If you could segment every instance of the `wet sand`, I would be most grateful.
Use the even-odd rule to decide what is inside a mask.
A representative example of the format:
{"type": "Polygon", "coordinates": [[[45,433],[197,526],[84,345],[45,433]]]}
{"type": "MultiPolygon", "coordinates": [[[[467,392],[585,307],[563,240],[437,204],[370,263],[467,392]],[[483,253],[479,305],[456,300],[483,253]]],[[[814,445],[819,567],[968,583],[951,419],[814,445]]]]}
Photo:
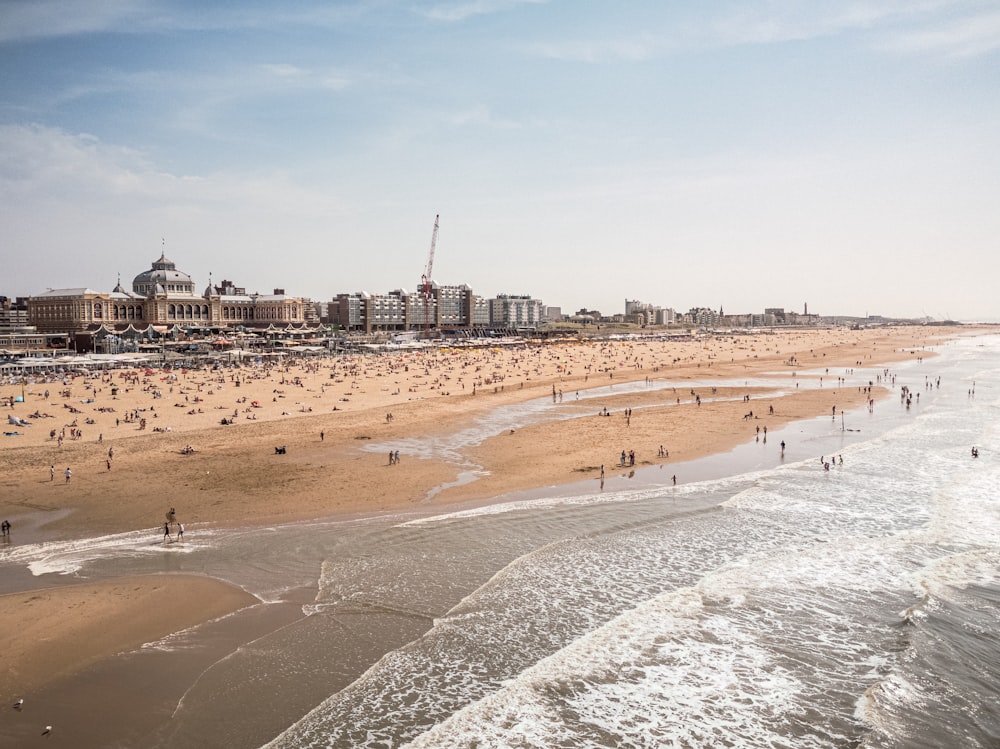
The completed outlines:
{"type": "Polygon", "coordinates": [[[120,652],[140,647],[145,643],[257,602],[253,596],[208,577],[164,575],[132,578],[94,584],[87,583],[0,596],[4,624],[0,631],[0,651],[3,655],[1,698],[12,702],[23,694],[31,694],[46,682],[57,681],[78,672],[90,664],[120,652]],[[54,648],[50,644],[63,640],[73,641],[72,649],[54,648]],[[20,690],[15,694],[10,688],[16,684],[20,690]]]}

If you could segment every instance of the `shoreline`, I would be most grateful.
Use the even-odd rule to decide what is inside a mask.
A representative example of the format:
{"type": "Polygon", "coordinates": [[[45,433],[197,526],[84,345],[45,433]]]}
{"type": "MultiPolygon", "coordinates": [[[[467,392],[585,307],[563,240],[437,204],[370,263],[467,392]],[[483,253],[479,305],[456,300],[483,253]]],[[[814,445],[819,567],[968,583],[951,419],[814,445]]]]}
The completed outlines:
{"type": "MultiPolygon", "coordinates": [[[[18,465],[18,458],[41,449],[44,466],[54,448],[42,445],[12,458],[10,450],[0,453],[3,468],[16,492],[39,495],[17,504],[3,502],[0,511],[15,519],[14,535],[28,515],[43,513],[55,521],[38,527],[39,538],[72,538],[143,527],[136,522],[162,508],[170,490],[196,492],[201,503],[169,500],[187,526],[240,527],[406,511],[446,512],[470,505],[482,505],[514,495],[596,479],[600,464],[591,456],[615,456],[626,438],[637,448],[637,468],[668,467],[724,453],[755,440],[756,428],[765,422],[775,434],[793,424],[828,414],[831,398],[841,410],[852,410],[867,402],[867,395],[848,387],[817,386],[817,363],[842,369],[862,360],[866,369],[934,354],[924,349],[963,334],[961,330],[936,331],[917,345],[909,330],[879,351],[877,335],[852,345],[826,347],[792,371],[811,370],[787,379],[813,386],[770,398],[767,391],[721,384],[738,376],[754,378],[780,371],[780,354],[722,366],[703,358],[681,367],[615,368],[608,378],[618,384],[652,378],[703,383],[718,380],[720,393],[702,389],[702,405],[686,395],[680,404],[663,404],[665,392],[635,391],[588,399],[583,406],[565,395],[583,385],[606,386],[589,378],[559,379],[559,360],[537,374],[538,382],[484,395],[461,395],[394,405],[391,418],[385,418],[385,400],[371,399],[364,408],[223,427],[73,444],[59,452],[63,457],[116,446],[114,470],[82,482],[76,470],[70,483],[76,502],[57,502],[68,495],[66,483],[49,479],[47,468],[39,480],[37,465],[18,465]],[[389,466],[386,457],[358,446],[416,439],[452,432],[500,406],[547,398],[564,383],[563,401],[552,395],[553,404],[582,410],[580,414],[499,432],[464,450],[461,457],[489,472],[470,483],[442,488],[427,500],[428,492],[457,479],[461,465],[403,454],[399,466],[389,466]],[[158,457],[168,464],[167,477],[144,475],[141,466],[158,457]],[[746,421],[741,389],[767,414],[746,421]],[[181,456],[176,450],[193,439],[200,445],[194,455],[181,456]],[[274,455],[269,448],[281,438],[288,447],[287,455],[274,455]],[[662,441],[669,443],[669,458],[661,459],[653,450],[662,441]],[[274,499],[273,485],[286,485],[286,497],[274,499]],[[597,416],[597,406],[606,404],[613,416],[597,416]],[[10,512],[19,507],[28,512],[19,517],[10,512]],[[684,440],[671,440],[668,435],[685,435],[684,440]]],[[[149,586],[170,585],[172,597],[188,600],[182,623],[133,621],[127,632],[117,634],[117,648],[99,653],[78,668],[108,663],[140,645],[162,637],[161,625],[178,629],[205,624],[217,616],[244,608],[246,598],[199,594],[201,582],[167,573],[136,587],[123,610],[147,600],[149,586]],[[224,600],[231,609],[221,612],[211,606],[224,600]]],[[[74,591],[86,590],[110,612],[128,577],[101,582],[57,585],[52,618],[56,624],[44,648],[56,663],[78,663],[71,615],[74,591]]],[[[41,668],[49,676],[21,682],[50,690],[75,679],[41,668]]],[[[620,481],[630,468],[614,466],[606,462],[607,481],[620,481]]],[[[0,645],[19,632],[8,621],[0,625],[0,645]]],[[[615,346],[605,361],[628,361],[615,346]]],[[[876,409],[890,392],[882,387],[876,395],[876,409]]],[[[37,585],[14,595],[28,598],[38,592],[37,585]]],[[[232,588],[214,578],[203,578],[214,585],[232,588]]]]}
{"type": "Polygon", "coordinates": [[[255,597],[236,587],[207,576],[164,574],[42,588],[0,596],[0,604],[5,612],[0,630],[0,652],[4,653],[0,691],[0,699],[9,702],[75,675],[97,662],[258,603],[255,597]],[[73,648],[58,648],[59,640],[72,640],[73,648]],[[31,631],[30,640],[22,635],[31,631]]]}

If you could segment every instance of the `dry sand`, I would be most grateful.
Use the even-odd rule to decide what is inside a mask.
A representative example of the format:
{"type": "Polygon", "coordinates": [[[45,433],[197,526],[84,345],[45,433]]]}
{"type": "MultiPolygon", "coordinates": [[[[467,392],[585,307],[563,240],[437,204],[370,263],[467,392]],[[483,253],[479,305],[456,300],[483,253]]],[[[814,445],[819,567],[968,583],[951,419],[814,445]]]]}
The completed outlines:
{"type": "MultiPolygon", "coordinates": [[[[442,350],[327,359],[266,369],[207,371],[113,371],[102,376],[24,385],[25,401],[3,411],[21,416],[47,413],[0,442],[1,515],[12,520],[14,544],[23,519],[42,520],[45,537],[76,537],[147,528],[160,534],[165,510],[173,506],[191,534],[201,525],[247,525],[450,503],[599,476],[602,463],[611,476],[621,450],[635,450],[638,466],[686,460],[725,450],[754,439],[758,426],[775,429],[790,421],[864,407],[868,394],[836,385],[845,368],[874,368],[930,354],[928,348],[948,337],[974,333],[976,329],[902,328],[856,331],[842,329],[706,338],[683,342],[602,341],[469,350],[442,350]],[[480,480],[427,496],[433,489],[456,479],[457,465],[401,455],[400,465],[389,465],[387,454],[362,451],[361,445],[454,431],[499,405],[543,397],[560,399],[577,417],[497,433],[462,456],[487,472],[480,480]],[[607,396],[582,409],[575,392],[633,380],[707,383],[776,373],[787,378],[786,396],[751,388],[719,388],[716,396],[733,396],[731,401],[710,400],[711,385],[700,384],[695,393],[706,400],[699,406],[689,387],[607,396]],[[49,435],[67,430],[61,445],[49,435]],[[70,439],[73,428],[82,429],[82,438],[70,439]],[[286,455],[275,454],[275,446],[288,446],[286,455]],[[661,444],[670,458],[657,456],[661,444]]],[[[1,699],[101,658],[246,605],[246,595],[207,580],[163,576],[6,596],[3,604],[22,613],[0,619],[0,652],[17,654],[4,660],[1,699]],[[147,604],[177,585],[189,590],[183,610],[159,609],[147,604]],[[79,649],[80,627],[105,632],[90,648],[79,649]],[[79,611],[100,612],[80,622],[79,611]]],[[[0,398],[22,395],[21,384],[0,386],[0,398]]]]}

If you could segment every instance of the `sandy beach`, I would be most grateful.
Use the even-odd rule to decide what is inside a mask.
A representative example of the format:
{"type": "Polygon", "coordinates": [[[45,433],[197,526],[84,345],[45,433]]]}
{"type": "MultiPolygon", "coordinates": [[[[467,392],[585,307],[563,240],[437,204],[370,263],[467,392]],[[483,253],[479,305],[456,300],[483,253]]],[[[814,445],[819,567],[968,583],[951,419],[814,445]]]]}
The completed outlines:
{"type": "MultiPolygon", "coordinates": [[[[119,370],[47,381],[2,384],[0,398],[25,397],[4,412],[30,420],[31,426],[9,426],[0,446],[0,469],[4,483],[0,513],[13,524],[9,545],[148,529],[151,539],[162,534],[165,512],[174,507],[189,536],[204,528],[261,525],[419,507],[428,509],[535,488],[600,478],[626,474],[635,466],[667,465],[730,450],[795,420],[860,411],[889,394],[885,387],[842,387],[838,377],[850,368],[892,367],[896,362],[931,356],[934,344],[975,330],[913,328],[858,330],[839,329],[665,341],[626,340],[539,344],[500,348],[430,350],[290,362],[280,366],[191,371],[119,370]],[[463,450],[459,461],[430,460],[402,452],[396,465],[387,452],[363,448],[457,432],[498,407],[546,398],[565,411],[565,417],[520,427],[499,425],[486,439],[463,450]],[[750,382],[763,374],[782,384],[775,389],[750,382]],[[462,484],[457,477],[474,465],[477,480],[462,484]],[[636,456],[621,465],[622,451],[636,456]]],[[[0,619],[0,647],[4,653],[0,697],[8,701],[165,635],[252,604],[246,593],[211,579],[167,574],[99,583],[60,581],[54,588],[43,578],[14,583],[2,602],[17,614],[0,619]],[[183,606],[159,608],[155,601],[183,599],[183,606]]]]}

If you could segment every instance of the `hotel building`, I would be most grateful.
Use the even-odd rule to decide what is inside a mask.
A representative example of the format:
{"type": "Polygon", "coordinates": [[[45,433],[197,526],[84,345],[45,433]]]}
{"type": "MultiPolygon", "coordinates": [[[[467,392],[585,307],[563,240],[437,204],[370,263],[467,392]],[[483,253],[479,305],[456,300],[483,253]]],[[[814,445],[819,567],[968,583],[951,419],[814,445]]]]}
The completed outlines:
{"type": "Polygon", "coordinates": [[[288,296],[280,288],[268,295],[250,294],[226,280],[216,287],[210,282],[203,294],[198,295],[191,276],[177,269],[175,263],[162,255],[151,267],[134,278],[131,290],[123,288],[120,281],[111,292],[101,292],[86,288],[53,289],[27,299],[28,322],[40,332],[61,332],[76,337],[129,333],[157,337],[170,333],[223,332],[240,328],[255,331],[301,328],[306,320],[306,301],[301,298],[288,296]]]}

